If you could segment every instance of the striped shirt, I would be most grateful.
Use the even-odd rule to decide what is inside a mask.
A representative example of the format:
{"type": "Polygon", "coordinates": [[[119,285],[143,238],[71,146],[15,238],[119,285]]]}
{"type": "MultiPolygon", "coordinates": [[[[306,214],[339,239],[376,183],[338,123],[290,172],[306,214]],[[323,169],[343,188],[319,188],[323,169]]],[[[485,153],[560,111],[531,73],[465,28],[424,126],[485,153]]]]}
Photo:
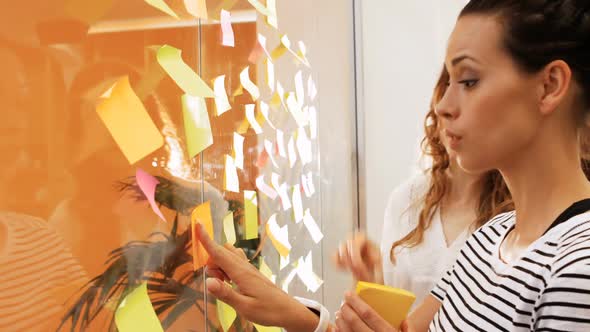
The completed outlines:
{"type": "MultiPolygon", "coordinates": [[[[429,331],[590,331],[590,212],[572,214],[574,204],[560,216],[563,220],[530,245],[526,252],[514,263],[508,265],[499,258],[500,245],[505,237],[515,226],[515,211],[498,215],[472,235],[461,250],[456,261],[430,293],[443,303],[430,325],[429,331]]],[[[583,205],[590,205],[587,199],[583,205]]]]}
{"type": "Polygon", "coordinates": [[[0,243],[0,331],[55,331],[65,311],[64,303],[87,279],[86,274],[64,244],[62,238],[42,220],[24,215],[5,212],[0,212],[0,231],[4,244],[0,243]]]}

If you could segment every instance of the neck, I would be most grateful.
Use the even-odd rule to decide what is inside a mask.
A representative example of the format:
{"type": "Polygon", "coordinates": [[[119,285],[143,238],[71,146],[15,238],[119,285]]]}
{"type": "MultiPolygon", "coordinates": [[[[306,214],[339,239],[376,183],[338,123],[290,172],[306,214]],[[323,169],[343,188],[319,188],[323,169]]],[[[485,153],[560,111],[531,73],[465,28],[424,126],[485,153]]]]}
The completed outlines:
{"type": "Polygon", "coordinates": [[[447,205],[449,202],[460,205],[473,205],[479,198],[481,191],[483,177],[479,174],[473,174],[465,172],[464,170],[460,168],[455,159],[452,159],[450,166],[447,172],[451,184],[449,193],[446,195],[447,199],[447,205]]]}
{"type": "Polygon", "coordinates": [[[529,243],[540,237],[557,217],[574,202],[590,197],[590,186],[580,166],[579,144],[576,137],[572,137],[559,139],[560,135],[552,133],[543,137],[537,137],[532,144],[521,151],[514,153],[519,158],[513,158],[500,169],[512,195],[516,211],[516,218],[515,235],[524,243],[529,243]]]}

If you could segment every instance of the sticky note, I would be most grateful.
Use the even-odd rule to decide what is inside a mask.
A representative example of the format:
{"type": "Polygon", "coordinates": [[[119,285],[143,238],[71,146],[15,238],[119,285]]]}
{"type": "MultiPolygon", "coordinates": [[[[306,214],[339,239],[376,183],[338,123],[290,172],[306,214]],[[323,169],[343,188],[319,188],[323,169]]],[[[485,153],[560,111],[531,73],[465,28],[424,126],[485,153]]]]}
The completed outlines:
{"type": "Polygon", "coordinates": [[[162,220],[166,221],[155,200],[155,194],[156,188],[159,183],[159,181],[154,177],[141,169],[138,168],[136,171],[136,181],[140,189],[146,197],[152,209],[162,220]]]}
{"type": "Polygon", "coordinates": [[[162,332],[164,331],[154,309],[147,292],[147,284],[144,282],[127,294],[116,310],[115,317],[115,322],[119,332],[162,332]]]}
{"type": "Polygon", "coordinates": [[[303,283],[304,283],[308,290],[315,293],[323,283],[323,279],[322,281],[313,270],[311,250],[305,258],[301,257],[298,259],[296,268],[297,272],[297,275],[303,283]]]}
{"type": "Polygon", "coordinates": [[[288,148],[288,152],[289,162],[290,168],[293,168],[297,160],[297,156],[295,148],[295,141],[292,135],[291,138],[289,140],[287,150],[288,148]]]}
{"type": "Polygon", "coordinates": [[[270,56],[267,51],[266,48],[266,37],[260,34],[258,34],[256,43],[255,44],[252,50],[249,55],[248,61],[253,64],[256,64],[259,58],[264,54],[266,54],[269,58],[270,56]]]}
{"type": "Polygon", "coordinates": [[[157,60],[166,72],[184,92],[192,96],[214,98],[215,96],[214,92],[183,60],[181,56],[181,50],[165,44],[164,46],[160,47],[157,53],[157,60]]]}
{"type": "Polygon", "coordinates": [[[314,101],[317,95],[317,89],[314,81],[313,80],[311,73],[308,79],[307,87],[308,91],[308,95],[311,101],[314,101]]]}
{"type": "Polygon", "coordinates": [[[250,80],[249,71],[249,67],[245,67],[240,74],[240,80],[242,87],[248,91],[251,96],[253,100],[255,100],[259,99],[260,95],[259,88],[250,80]]]}
{"type": "Polygon", "coordinates": [[[280,332],[284,331],[282,329],[278,327],[274,327],[264,326],[257,324],[253,323],[253,324],[258,332],[280,332]]]}
{"type": "Polygon", "coordinates": [[[270,15],[271,13],[262,3],[257,0],[248,0],[248,1],[257,11],[266,16],[270,15]]]}
{"type": "Polygon", "coordinates": [[[298,127],[302,127],[306,125],[307,125],[305,116],[300,105],[299,104],[294,94],[293,93],[289,93],[286,99],[287,108],[295,120],[296,122],[298,127]]]}
{"type": "Polygon", "coordinates": [[[273,214],[269,219],[266,225],[266,231],[273,245],[279,254],[284,257],[288,256],[292,247],[289,241],[288,230],[287,224],[281,227],[277,224],[276,218],[276,214],[273,214]]]}
{"type": "Polygon", "coordinates": [[[257,122],[255,112],[255,104],[247,104],[246,106],[245,104],[246,117],[250,125],[257,135],[262,133],[262,129],[261,125],[257,122]]]}
{"type": "Polygon", "coordinates": [[[225,190],[238,193],[240,192],[239,185],[239,180],[236,167],[234,162],[233,157],[225,155],[225,160],[224,185],[225,190]]]}
{"type": "Polygon", "coordinates": [[[213,231],[213,226],[211,214],[210,202],[207,202],[198,206],[192,211],[191,216],[192,244],[192,251],[193,257],[194,271],[200,268],[206,264],[209,256],[207,252],[202,245],[196,238],[196,225],[200,223],[211,238],[215,237],[214,236],[213,231]]]}
{"type": "Polygon", "coordinates": [[[168,6],[164,0],[144,0],[146,3],[169,15],[179,20],[179,16],[168,6]]]}
{"type": "Polygon", "coordinates": [[[222,36],[222,45],[226,46],[233,47],[235,46],[234,35],[233,29],[231,23],[231,16],[230,12],[223,9],[222,9],[220,13],[221,22],[222,36]]]}
{"type": "Polygon", "coordinates": [[[306,209],[304,218],[303,219],[304,224],[311,236],[313,240],[316,244],[320,242],[323,238],[323,234],[320,229],[312,215],[309,209],[306,209]]]}
{"type": "Polygon", "coordinates": [[[295,222],[298,223],[302,221],[303,219],[304,212],[303,211],[303,207],[301,193],[299,184],[297,184],[297,185],[293,187],[292,196],[293,211],[295,222]]]}
{"type": "Polygon", "coordinates": [[[408,314],[410,309],[416,298],[414,294],[406,290],[400,289],[378,284],[359,281],[357,284],[356,291],[360,298],[370,306],[393,327],[398,328],[402,325],[401,324],[408,314]]]}
{"type": "Polygon", "coordinates": [[[265,194],[265,195],[273,200],[276,199],[277,195],[278,195],[276,191],[271,187],[264,182],[264,175],[261,175],[256,178],[256,188],[261,192],[265,194]]]}
{"type": "Polygon", "coordinates": [[[264,62],[266,62],[266,79],[267,85],[272,92],[276,91],[275,90],[275,72],[274,65],[270,59],[268,59],[264,62]]]}
{"type": "Polygon", "coordinates": [[[164,142],[162,135],[148,114],[144,106],[131,88],[127,75],[119,79],[110,90],[110,94],[106,96],[98,105],[96,110],[99,116],[131,165],[142,159],[162,146],[164,142]]]}
{"type": "Polygon", "coordinates": [[[276,0],[267,0],[266,3],[269,13],[266,20],[268,24],[276,29],[278,29],[278,22],[276,4],[276,0]]]}
{"type": "Polygon", "coordinates": [[[273,187],[277,192],[278,193],[281,200],[281,203],[284,211],[286,211],[292,207],[291,204],[289,196],[287,191],[287,187],[286,183],[279,184],[279,178],[278,174],[274,173],[272,173],[271,178],[271,182],[273,186],[273,187]]]}
{"type": "MultiPolygon", "coordinates": [[[[281,41],[270,54],[273,61],[275,61],[282,57],[287,51],[287,47],[283,44],[282,39],[281,41]]],[[[287,40],[288,42],[288,37],[287,40]]]]}
{"type": "Polygon", "coordinates": [[[310,106],[309,109],[309,123],[310,135],[312,140],[317,138],[318,127],[317,112],[316,108],[314,106],[310,106]]]}
{"type": "Polygon", "coordinates": [[[115,0],[92,0],[88,1],[72,0],[68,0],[64,5],[65,12],[71,17],[87,23],[89,26],[98,21],[108,13],[112,6],[115,0]]]}
{"type": "Polygon", "coordinates": [[[213,137],[205,100],[201,97],[194,97],[187,94],[182,95],[182,102],[186,141],[190,158],[194,157],[205,149],[213,144],[213,137]]]}
{"type": "Polygon", "coordinates": [[[250,191],[244,190],[244,199],[245,221],[245,238],[246,240],[258,238],[258,212],[257,193],[254,191],[250,191]]]}
{"type": "Polygon", "coordinates": [[[208,13],[206,4],[206,0],[184,0],[185,7],[187,12],[196,18],[207,19],[208,19],[208,13]]]}
{"type": "Polygon", "coordinates": [[[279,129],[277,129],[276,132],[277,142],[279,155],[284,158],[287,158],[287,151],[285,147],[284,137],[284,133],[279,129]]]}
{"type": "Polygon", "coordinates": [[[285,279],[284,279],[282,284],[281,287],[284,292],[288,293],[289,286],[292,281],[296,275],[297,271],[296,267],[295,269],[291,270],[285,279]]]}
{"type": "Polygon", "coordinates": [[[285,257],[279,255],[279,269],[282,270],[289,265],[290,261],[290,256],[288,255],[285,257]]]}
{"type": "Polygon", "coordinates": [[[269,112],[270,108],[268,104],[263,101],[260,101],[260,107],[259,105],[260,112],[264,118],[264,120],[268,123],[271,128],[276,129],[276,128],[270,120],[270,116],[269,112]]]}
{"type": "Polygon", "coordinates": [[[294,80],[295,78],[296,95],[297,101],[301,108],[304,105],[305,101],[305,96],[303,80],[303,75],[301,70],[296,73],[294,80]]]}
{"type": "Polygon", "coordinates": [[[235,227],[234,223],[233,212],[230,212],[224,217],[223,222],[223,227],[226,240],[226,244],[227,243],[234,245],[236,241],[235,227]]]}
{"type": "Polygon", "coordinates": [[[308,60],[306,56],[307,51],[306,48],[305,44],[301,41],[298,42],[299,47],[299,51],[295,54],[294,54],[302,63],[308,67],[310,67],[309,61],[308,60]]]}
{"type": "Polygon", "coordinates": [[[306,165],[312,161],[312,148],[311,143],[304,128],[299,128],[297,135],[296,145],[303,165],[306,165]]]}
{"type": "Polygon", "coordinates": [[[245,138],[239,134],[238,133],[234,133],[233,138],[233,154],[234,162],[236,167],[243,170],[244,166],[244,144],[245,138]]]}
{"type": "Polygon", "coordinates": [[[263,149],[258,155],[257,159],[256,164],[255,164],[258,169],[263,169],[266,165],[268,161],[269,157],[267,152],[263,149]]]}
{"type": "Polygon", "coordinates": [[[216,115],[219,116],[231,109],[231,105],[230,105],[225,87],[225,75],[221,75],[214,79],[214,89],[215,99],[216,111],[216,115]]]}
{"type": "Polygon", "coordinates": [[[235,320],[237,316],[236,311],[232,307],[221,301],[218,298],[216,301],[217,316],[223,330],[223,331],[228,332],[230,328],[235,320]]]}
{"type": "Polygon", "coordinates": [[[265,277],[271,281],[271,282],[276,283],[276,275],[273,274],[272,270],[266,263],[264,259],[264,257],[261,257],[259,266],[259,270],[265,277]]]}

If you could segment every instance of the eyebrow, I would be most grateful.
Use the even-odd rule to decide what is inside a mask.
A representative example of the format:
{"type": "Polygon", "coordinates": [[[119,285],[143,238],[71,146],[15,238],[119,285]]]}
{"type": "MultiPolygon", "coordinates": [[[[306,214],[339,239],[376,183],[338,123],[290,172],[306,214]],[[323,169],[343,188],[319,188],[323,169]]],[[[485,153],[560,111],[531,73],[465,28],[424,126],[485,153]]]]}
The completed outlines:
{"type": "Polygon", "coordinates": [[[455,58],[451,61],[451,66],[455,66],[459,63],[464,60],[469,59],[477,63],[478,63],[478,61],[472,57],[467,55],[463,55],[455,58]]]}

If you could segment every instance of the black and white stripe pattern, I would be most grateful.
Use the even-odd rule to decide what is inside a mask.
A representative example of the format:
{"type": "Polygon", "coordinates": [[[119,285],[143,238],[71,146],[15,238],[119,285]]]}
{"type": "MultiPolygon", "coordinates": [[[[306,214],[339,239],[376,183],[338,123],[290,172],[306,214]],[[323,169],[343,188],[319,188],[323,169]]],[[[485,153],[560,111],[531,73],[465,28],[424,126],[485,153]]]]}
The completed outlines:
{"type": "Polygon", "coordinates": [[[523,256],[512,265],[505,264],[498,256],[499,246],[507,233],[514,227],[515,213],[509,212],[497,216],[473,234],[462,249],[455,263],[447,272],[430,293],[443,303],[430,325],[430,331],[590,331],[590,213],[586,212],[573,217],[553,228],[532,244],[523,256]]]}

